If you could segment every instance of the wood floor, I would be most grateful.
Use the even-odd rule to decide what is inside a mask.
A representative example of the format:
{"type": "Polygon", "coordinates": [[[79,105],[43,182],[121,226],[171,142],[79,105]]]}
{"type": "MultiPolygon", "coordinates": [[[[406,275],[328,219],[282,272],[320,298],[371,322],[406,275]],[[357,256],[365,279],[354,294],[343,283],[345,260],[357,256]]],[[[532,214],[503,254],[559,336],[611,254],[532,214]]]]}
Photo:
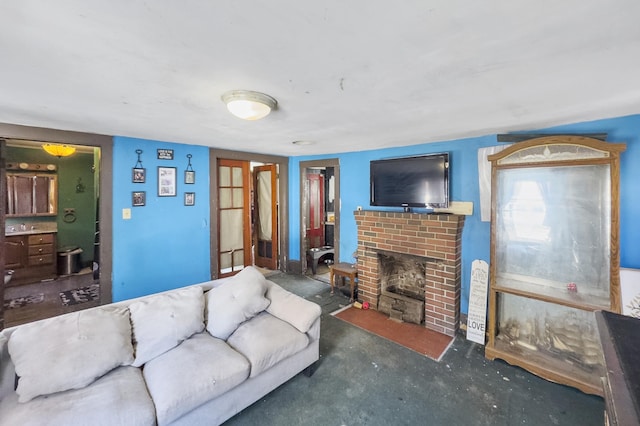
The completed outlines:
{"type": "Polygon", "coordinates": [[[99,300],[67,306],[63,306],[60,296],[60,292],[88,286],[99,282],[93,279],[93,275],[90,268],[86,268],[79,273],[67,276],[63,276],[51,281],[42,282],[11,287],[6,287],[4,297],[6,301],[17,298],[44,294],[42,302],[29,304],[21,307],[4,310],[5,326],[6,328],[37,320],[51,317],[92,307],[99,305],[99,300]]]}

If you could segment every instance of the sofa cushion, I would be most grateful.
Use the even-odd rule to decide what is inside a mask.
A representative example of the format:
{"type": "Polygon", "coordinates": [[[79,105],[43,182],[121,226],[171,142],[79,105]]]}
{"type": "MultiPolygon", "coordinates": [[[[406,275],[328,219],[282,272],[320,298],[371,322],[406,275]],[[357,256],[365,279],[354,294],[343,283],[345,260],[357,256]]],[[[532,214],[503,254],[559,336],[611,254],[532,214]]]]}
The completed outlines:
{"type": "Polygon", "coordinates": [[[306,333],[315,321],[321,314],[321,307],[318,305],[292,293],[284,289],[271,281],[267,281],[267,290],[266,297],[270,300],[270,304],[266,310],[271,314],[289,323],[295,327],[301,332],[306,333]]]}
{"type": "Polygon", "coordinates": [[[129,425],[155,425],[155,412],[153,403],[147,391],[140,369],[127,366],[117,368],[97,380],[89,386],[79,389],[70,390],[46,396],[37,397],[26,403],[19,403],[15,393],[9,395],[0,401],[0,426],[19,425],[23,426],[58,425],[90,425],[94,426],[129,425]]]}
{"type": "Polygon", "coordinates": [[[132,366],[140,366],[176,346],[189,337],[204,330],[204,300],[203,291],[200,286],[194,286],[148,297],[129,305],[133,334],[135,354],[135,359],[132,366]]]}
{"type": "Polygon", "coordinates": [[[23,325],[16,329],[9,338],[8,349],[19,379],[17,390],[20,402],[27,402],[36,396],[85,387],[96,379],[118,366],[131,364],[133,357],[129,311],[125,309],[111,309],[95,308],[51,318],[23,325]]]}
{"type": "Polygon", "coordinates": [[[266,309],[269,304],[269,300],[265,296],[267,283],[263,275],[253,267],[249,266],[219,287],[214,288],[206,293],[207,312],[207,330],[212,336],[226,340],[236,329],[240,324],[266,309]]]}
{"type": "Polygon", "coordinates": [[[286,322],[279,319],[266,312],[263,312],[240,326],[227,340],[228,344],[247,358],[251,364],[251,378],[268,369],[280,361],[292,355],[305,348],[309,342],[308,336],[286,322]]]}
{"type": "Polygon", "coordinates": [[[165,425],[179,418],[184,414],[231,389],[248,378],[250,367],[249,362],[222,340],[213,337],[205,332],[193,336],[178,346],[145,364],[143,374],[156,407],[158,425],[165,425]]]}

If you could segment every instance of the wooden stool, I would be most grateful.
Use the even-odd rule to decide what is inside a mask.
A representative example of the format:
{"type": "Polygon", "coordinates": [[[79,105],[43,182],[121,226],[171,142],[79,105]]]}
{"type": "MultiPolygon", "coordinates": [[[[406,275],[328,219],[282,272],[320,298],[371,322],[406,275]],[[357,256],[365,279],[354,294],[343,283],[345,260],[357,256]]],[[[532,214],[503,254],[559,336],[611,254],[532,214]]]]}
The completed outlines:
{"type": "Polygon", "coordinates": [[[350,282],[350,286],[351,294],[350,301],[353,302],[354,300],[354,294],[355,280],[357,277],[358,273],[357,269],[354,264],[347,263],[341,262],[330,266],[330,276],[331,294],[335,293],[334,292],[334,274],[336,277],[341,277],[344,285],[344,277],[349,278],[350,282]]]}

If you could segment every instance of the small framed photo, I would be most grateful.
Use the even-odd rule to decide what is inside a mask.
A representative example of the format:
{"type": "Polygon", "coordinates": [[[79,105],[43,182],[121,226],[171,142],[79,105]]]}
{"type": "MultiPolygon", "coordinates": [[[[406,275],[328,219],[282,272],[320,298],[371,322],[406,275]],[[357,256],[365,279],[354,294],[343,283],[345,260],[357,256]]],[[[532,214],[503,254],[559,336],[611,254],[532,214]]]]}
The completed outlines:
{"type": "Polygon", "coordinates": [[[132,182],[135,183],[145,183],[146,173],[146,169],[144,168],[133,168],[132,171],[132,182]]]}
{"type": "Polygon", "coordinates": [[[134,207],[139,206],[145,206],[146,202],[146,192],[144,191],[135,191],[133,192],[132,193],[132,204],[134,207]]]}
{"type": "Polygon", "coordinates": [[[165,197],[176,196],[176,167],[158,167],[158,197],[165,197]]]}
{"type": "Polygon", "coordinates": [[[195,204],[195,192],[185,192],[184,197],[184,205],[187,206],[194,206],[195,204]]]}
{"type": "Polygon", "coordinates": [[[195,184],[195,171],[185,171],[185,184],[195,184]]]}

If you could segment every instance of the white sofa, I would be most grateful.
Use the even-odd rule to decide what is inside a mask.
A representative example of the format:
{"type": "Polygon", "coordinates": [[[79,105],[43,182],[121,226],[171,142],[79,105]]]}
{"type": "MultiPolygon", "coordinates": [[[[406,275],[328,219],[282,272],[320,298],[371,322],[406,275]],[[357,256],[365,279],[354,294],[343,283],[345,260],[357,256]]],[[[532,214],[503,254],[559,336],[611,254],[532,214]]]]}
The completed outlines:
{"type": "Polygon", "coordinates": [[[236,276],[60,316],[3,330],[0,335],[0,425],[218,425],[239,412],[305,369],[309,372],[319,357],[320,307],[285,290],[262,276],[256,269],[248,267],[236,276]]]}

